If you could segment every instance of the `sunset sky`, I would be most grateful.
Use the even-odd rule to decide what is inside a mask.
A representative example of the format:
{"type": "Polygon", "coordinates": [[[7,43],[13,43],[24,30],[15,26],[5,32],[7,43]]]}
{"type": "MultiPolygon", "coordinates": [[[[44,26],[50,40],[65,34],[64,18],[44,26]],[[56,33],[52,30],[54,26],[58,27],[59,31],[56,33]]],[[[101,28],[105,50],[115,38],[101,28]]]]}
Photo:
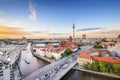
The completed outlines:
{"type": "Polygon", "coordinates": [[[66,37],[68,38],[71,34],[72,36],[72,28],[73,20],[74,18],[76,36],[77,38],[81,38],[82,33],[87,35],[87,37],[108,37],[113,38],[118,36],[119,33],[120,35],[120,0],[0,0],[0,38],[22,38],[22,36],[24,36],[30,38],[47,38],[62,37],[66,37]]]}

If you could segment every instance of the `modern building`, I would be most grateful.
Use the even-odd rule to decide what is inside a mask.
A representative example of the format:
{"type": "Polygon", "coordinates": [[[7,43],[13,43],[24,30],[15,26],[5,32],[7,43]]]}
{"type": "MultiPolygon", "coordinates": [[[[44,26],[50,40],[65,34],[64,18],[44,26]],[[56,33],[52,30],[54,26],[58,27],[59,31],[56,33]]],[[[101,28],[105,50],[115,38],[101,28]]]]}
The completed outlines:
{"type": "Polygon", "coordinates": [[[3,52],[0,51],[0,80],[13,80],[13,76],[12,72],[13,72],[10,64],[6,56],[3,52]]]}

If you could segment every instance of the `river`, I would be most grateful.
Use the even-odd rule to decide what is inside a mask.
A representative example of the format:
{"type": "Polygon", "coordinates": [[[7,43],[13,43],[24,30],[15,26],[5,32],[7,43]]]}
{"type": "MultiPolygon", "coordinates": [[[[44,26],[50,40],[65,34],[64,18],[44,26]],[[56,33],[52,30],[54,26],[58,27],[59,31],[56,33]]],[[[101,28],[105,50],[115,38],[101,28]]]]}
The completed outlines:
{"type": "Polygon", "coordinates": [[[104,76],[99,75],[85,72],[75,70],[71,70],[60,80],[118,80],[120,79],[115,79],[110,77],[104,76]]]}
{"type": "Polygon", "coordinates": [[[24,78],[34,71],[45,66],[46,65],[50,63],[44,61],[40,59],[38,59],[35,57],[33,55],[30,50],[30,48],[25,48],[28,50],[22,51],[19,61],[19,66],[22,78],[24,78]],[[31,63],[29,64],[28,64],[24,61],[27,60],[31,63]]]}

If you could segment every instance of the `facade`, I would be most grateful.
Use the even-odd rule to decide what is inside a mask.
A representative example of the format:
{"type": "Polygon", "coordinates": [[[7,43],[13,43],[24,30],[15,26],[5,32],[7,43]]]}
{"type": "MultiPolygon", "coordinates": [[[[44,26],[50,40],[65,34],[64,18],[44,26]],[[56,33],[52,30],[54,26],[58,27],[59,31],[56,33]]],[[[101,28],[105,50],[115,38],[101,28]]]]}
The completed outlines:
{"type": "Polygon", "coordinates": [[[119,45],[120,43],[120,33],[117,38],[117,41],[119,45]]]}
{"type": "Polygon", "coordinates": [[[111,55],[109,51],[97,49],[91,49],[93,50],[88,50],[80,54],[77,58],[77,63],[81,65],[89,63],[92,63],[94,61],[101,61],[105,62],[114,63],[120,64],[120,58],[115,58],[111,57],[111,55]],[[107,55],[107,56],[106,57],[106,55],[107,55]]]}
{"type": "Polygon", "coordinates": [[[86,34],[83,34],[82,37],[82,39],[86,39],[86,34]]]}
{"type": "Polygon", "coordinates": [[[81,65],[89,63],[92,63],[92,59],[90,55],[86,52],[84,53],[83,53],[77,57],[77,63],[81,65]]]}
{"type": "Polygon", "coordinates": [[[38,46],[34,45],[33,48],[35,51],[36,49],[36,54],[38,54],[43,57],[48,57],[49,58],[54,57],[56,59],[60,59],[62,57],[61,54],[64,53],[65,49],[68,48],[69,48],[74,52],[78,50],[78,47],[74,44],[71,42],[63,42],[65,41],[61,42],[61,44],[56,46],[57,45],[43,45],[45,46],[38,45],[40,46],[36,45],[38,46]]]}

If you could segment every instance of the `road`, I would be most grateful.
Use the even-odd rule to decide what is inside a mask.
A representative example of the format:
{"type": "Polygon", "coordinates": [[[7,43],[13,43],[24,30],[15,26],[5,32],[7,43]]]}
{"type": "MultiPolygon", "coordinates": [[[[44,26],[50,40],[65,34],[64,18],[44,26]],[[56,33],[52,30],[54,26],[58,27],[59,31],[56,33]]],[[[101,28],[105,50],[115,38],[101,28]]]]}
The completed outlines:
{"type": "Polygon", "coordinates": [[[39,69],[32,73],[30,75],[23,79],[24,80],[58,80],[64,76],[75,64],[77,59],[78,54],[79,54],[88,49],[92,48],[92,46],[82,46],[81,49],[82,50],[80,50],[77,52],[76,52],[69,56],[65,57],[64,58],[54,62],[55,63],[52,63],[44,67],[39,69]]]}

